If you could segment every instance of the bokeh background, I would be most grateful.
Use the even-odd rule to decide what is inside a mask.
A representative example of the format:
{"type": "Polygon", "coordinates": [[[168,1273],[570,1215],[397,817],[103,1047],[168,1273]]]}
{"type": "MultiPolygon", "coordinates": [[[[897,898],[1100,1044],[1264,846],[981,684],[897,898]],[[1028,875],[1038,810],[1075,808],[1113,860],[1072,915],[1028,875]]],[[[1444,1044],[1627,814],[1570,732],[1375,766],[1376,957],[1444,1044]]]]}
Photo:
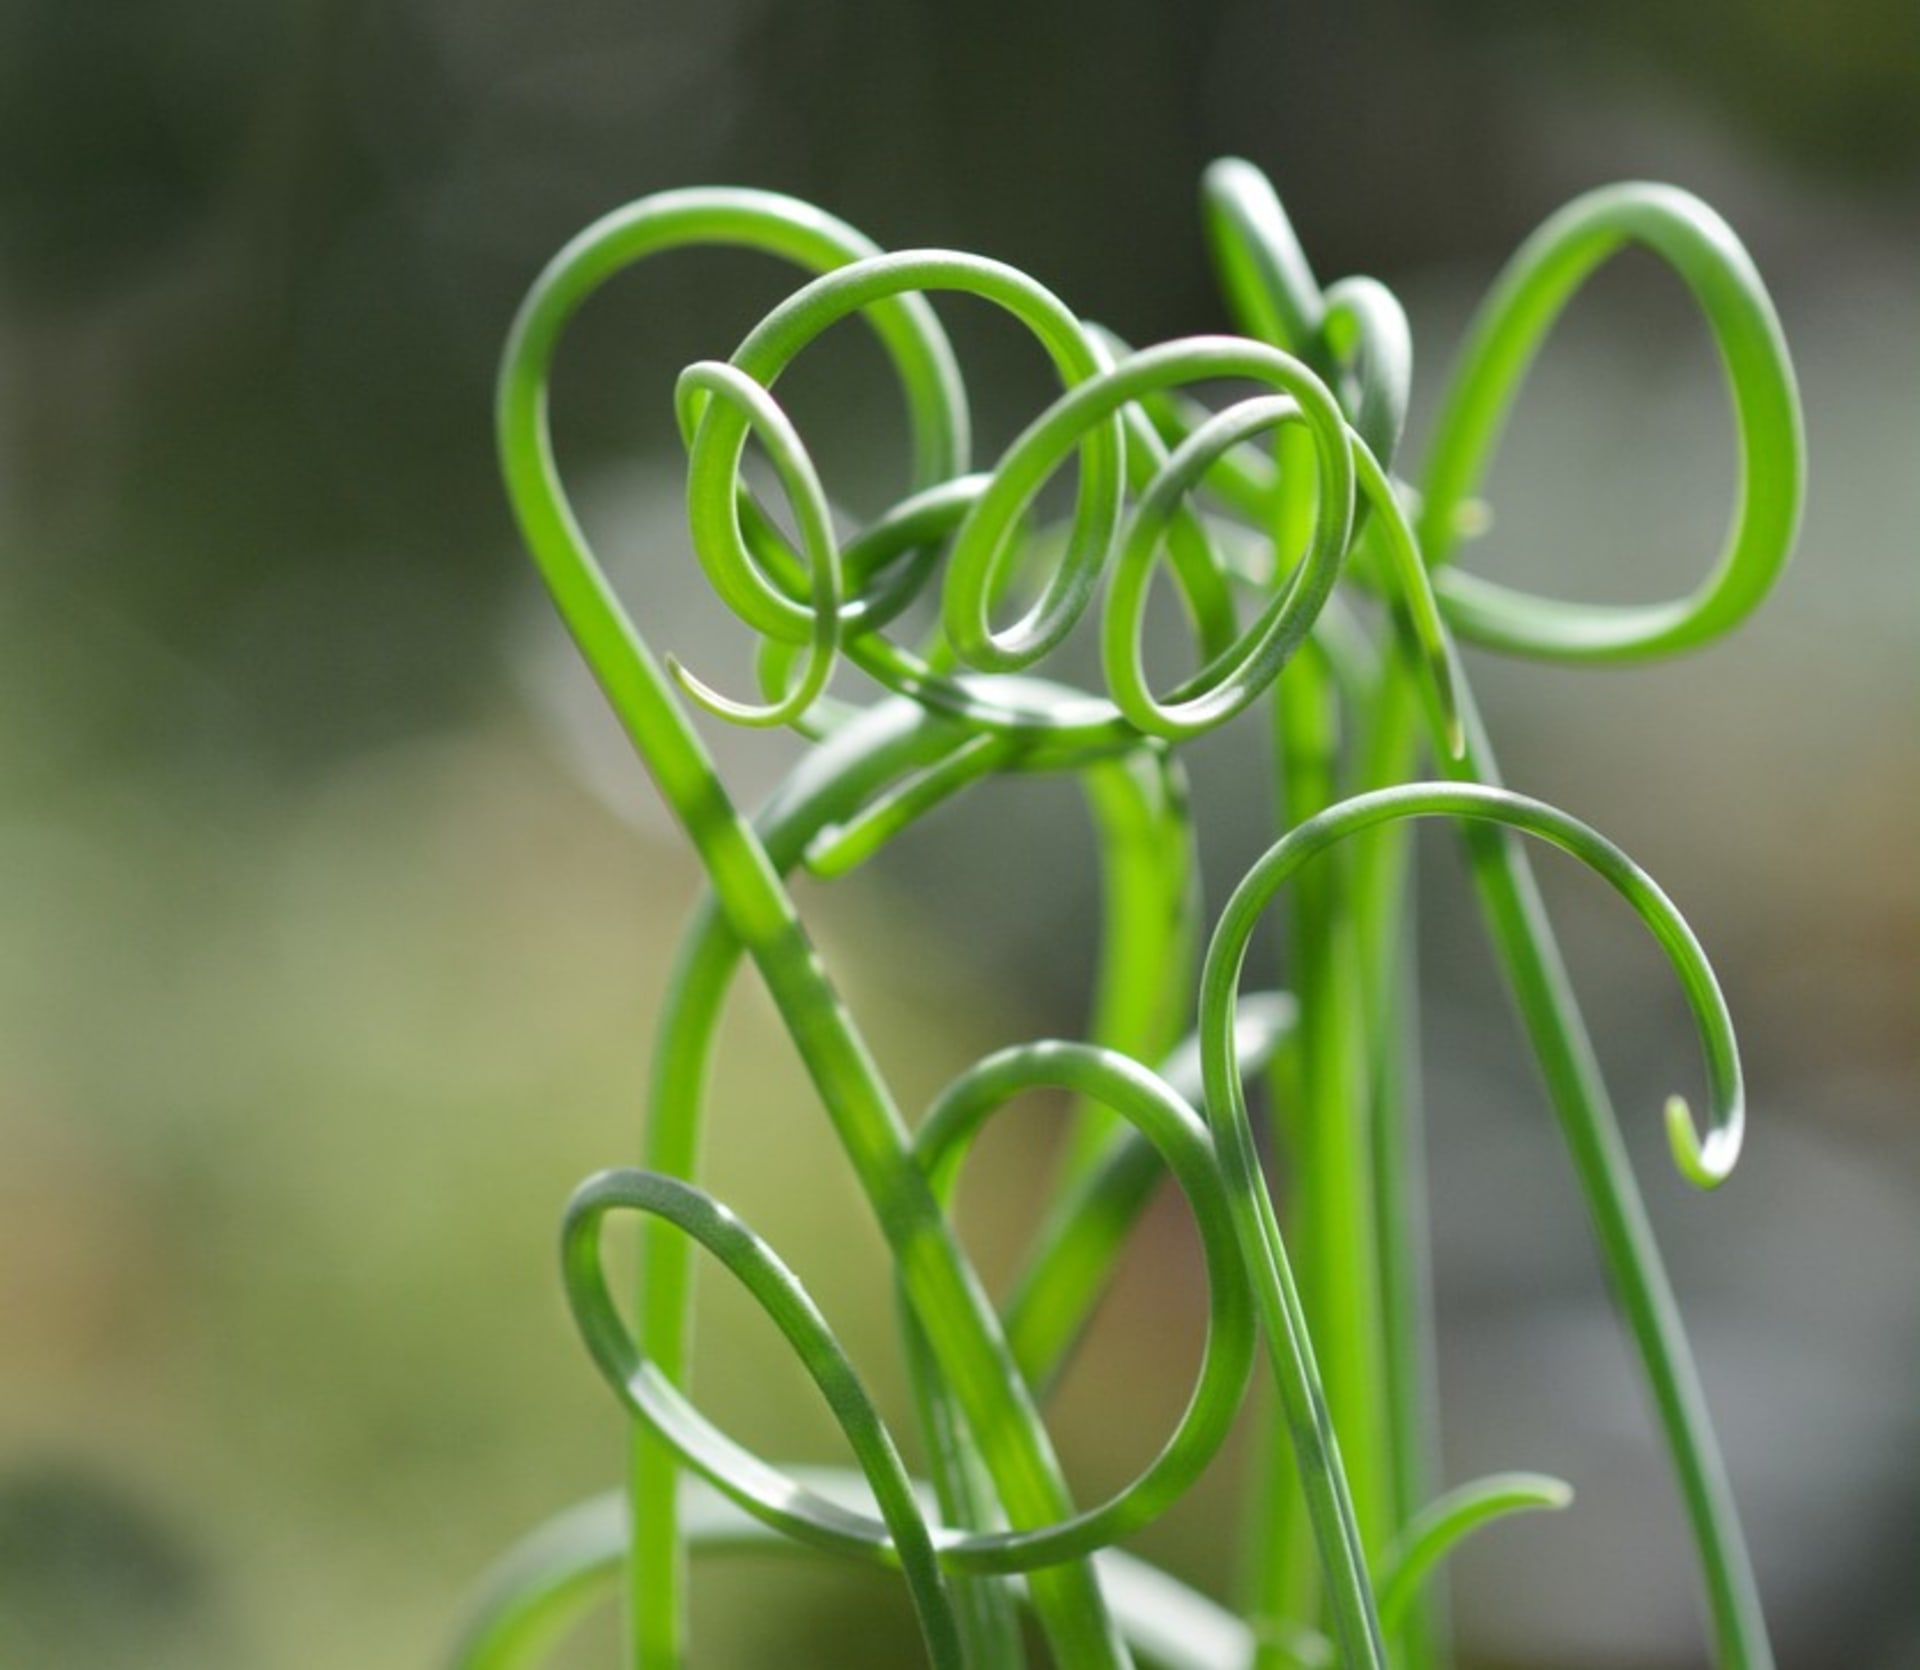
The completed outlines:
{"type": "MultiPolygon", "coordinates": [[[[562,1314],[552,1244],[559,1203],[587,1170],[632,1157],[652,1013],[697,875],[604,723],[519,552],[493,475],[489,379],[511,311],[547,253],[603,209],[671,184],[745,182],[809,195],[890,245],[947,244],[1011,259],[1134,341],[1222,325],[1194,212],[1198,170],[1230,151],[1270,169],[1323,276],[1370,271],[1406,298],[1428,407],[1469,308],[1506,250],[1573,192],[1618,177],[1673,179],[1728,215],[1774,287],[1807,397],[1813,489],[1798,563],[1747,631],[1693,659],[1621,673],[1472,661],[1511,779],[1607,829],[1664,880],[1712,950],[1745,1033],[1756,1129],[1741,1176],[1711,1200],[1688,1195],[1660,1163],[1655,1103],[1699,1075],[1681,1002],[1637,928],[1581,877],[1549,868],[1555,906],[1677,1275],[1789,1668],[1920,1666],[1920,295],[1920,13],[1906,0],[1596,0],[1544,8],[1501,0],[882,3],[754,0],[5,0],[0,41],[0,1664],[25,1670],[266,1670],[435,1663],[471,1578],[524,1527],[617,1476],[621,1427],[562,1314]]],[[[1445,838],[1426,850],[1427,1024],[1447,1477],[1508,1465],[1564,1471],[1582,1494],[1573,1514],[1486,1536],[1455,1568],[1464,1665],[1676,1670],[1705,1662],[1680,1526],[1567,1176],[1445,838]]],[[[1726,406],[1708,341],[1670,274],[1627,258],[1577,303],[1541,364],[1494,478],[1482,570],[1605,601],[1679,592],[1715,549],[1733,482],[1726,406]]],[[[1093,881],[1073,795],[1023,784],[932,822],[875,872],[806,902],[909,1107],[986,1046],[1079,1024],[1093,881]]],[[[560,439],[594,532],[625,558],[652,637],[727,675],[743,652],[688,581],[668,394],[678,365],[726,352],[787,281],[767,263],[690,258],[623,282],[581,322],[558,381],[560,439]]],[[[884,1286],[863,1221],[764,1002],[747,991],[729,1036],[714,1150],[718,1183],[798,1264],[891,1396],[884,1286]]],[[[1197,1329],[1192,1235],[1173,1208],[1153,1217],[1059,1416],[1062,1449],[1088,1493],[1131,1472],[1178,1407],[1197,1329]]],[[[884,1579],[771,1562],[698,1575],[702,1663],[909,1663],[905,1609],[884,1579]]],[[[772,1338],[713,1282],[702,1328],[702,1395],[725,1424],[770,1452],[833,1459],[832,1435],[772,1338]]],[[[853,503],[883,504],[902,460],[885,378],[845,332],[845,355],[794,386],[804,429],[853,503]]],[[[987,1146],[965,1204],[988,1271],[1007,1270],[1055,1124],[1042,1108],[987,1146]]],[[[1194,766],[1215,889],[1258,848],[1267,790],[1256,744],[1203,748],[1194,766]]],[[[1043,371],[1009,329],[953,311],[990,444],[1044,397],[1043,371]]],[[[1218,1591],[1232,1540],[1232,1451],[1201,1493],[1140,1545],[1218,1591]]],[[[743,796],[765,791],[782,750],[719,738],[743,796]]],[[[610,1664],[610,1631],[588,1629],[566,1665],[610,1664]]]]}

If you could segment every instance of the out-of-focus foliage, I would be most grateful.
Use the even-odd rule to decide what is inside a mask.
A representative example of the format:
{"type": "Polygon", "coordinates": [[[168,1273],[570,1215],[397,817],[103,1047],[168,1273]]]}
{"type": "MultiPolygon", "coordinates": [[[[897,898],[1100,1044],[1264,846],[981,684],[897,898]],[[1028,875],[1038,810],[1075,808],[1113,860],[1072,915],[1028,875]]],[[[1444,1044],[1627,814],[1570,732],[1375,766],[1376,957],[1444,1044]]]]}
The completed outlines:
{"type": "Polygon", "coordinates": [[[1556,9],[1549,23],[1535,9],[1498,0],[1483,0],[1470,8],[1492,29],[1532,29],[1561,38],[1562,50],[1607,52],[1624,66],[1651,66],[1656,76],[1735,120],[1749,137],[1780,157],[1813,163],[1837,180],[1848,177],[1912,196],[1914,163],[1920,159],[1920,20],[1904,0],[1853,0],[1839,7],[1816,0],[1704,0],[1688,5],[1663,4],[1660,0],[1594,0],[1556,9]]]}

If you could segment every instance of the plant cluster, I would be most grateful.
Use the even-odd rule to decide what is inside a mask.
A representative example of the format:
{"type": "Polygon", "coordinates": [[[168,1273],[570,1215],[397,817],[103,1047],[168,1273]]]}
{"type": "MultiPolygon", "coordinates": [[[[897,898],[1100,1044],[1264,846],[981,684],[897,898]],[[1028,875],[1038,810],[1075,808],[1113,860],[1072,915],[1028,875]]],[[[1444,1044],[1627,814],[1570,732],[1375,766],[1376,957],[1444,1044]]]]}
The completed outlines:
{"type": "Polygon", "coordinates": [[[1626,663],[1697,648],[1749,614],[1788,559],[1804,477],[1798,399],[1775,313],[1743,247],[1714,212],[1678,189],[1632,184],[1592,192],[1549,219],[1512,257],[1471,324],[1418,473],[1400,453],[1413,359],[1405,313],[1373,279],[1318,283],[1266,178],[1232,160],[1205,175],[1204,224],[1238,331],[1130,348],[1008,264],[944,250],[885,253],[844,223],[794,199],[732,188],[665,192],[610,215],[569,243],[539,279],[513,327],[499,386],[499,445],[513,508],[561,614],[711,882],[681,944],[655,1045],[642,1166],[593,1176],[565,1211],[564,1285],[590,1355],[634,1425],[627,1486],[537,1531],[488,1581],[457,1656],[465,1670],[528,1666],[609,1586],[625,1588],[631,1661],[646,1670],[685,1662],[688,1551],[785,1542],[898,1570],[941,1670],[1024,1664],[1023,1611],[1060,1666],[1233,1670],[1321,1664],[1430,1670],[1447,1652],[1421,1583],[1459,1538],[1499,1514],[1565,1503],[1560,1482],[1517,1473],[1438,1490],[1429,1451],[1429,1323],[1411,998],[1410,824],[1437,817],[1457,826],[1488,930],[1558,1120],[1685,1504],[1719,1664],[1761,1670],[1772,1662],[1747,1556],[1682,1326],[1522,838],[1564,850],[1616,889],[1665,952],[1699,1028],[1710,1093],[1703,1121],[1670,1099],[1665,1126],[1681,1174],[1704,1189],[1726,1179],[1741,1147],[1744,1090],[1732,1025],[1707,957],[1667,896],[1627,854],[1572,816],[1504,787],[1454,641],[1561,663],[1626,663]],[[1691,595],[1630,608],[1558,601],[1475,578],[1454,558],[1486,516],[1477,494],[1529,366],[1564,307],[1601,263],[1636,244],[1672,265],[1710,324],[1730,387],[1741,464],[1725,549],[1691,595]],[[914,1122],[904,1116],[807,935],[785,878],[849,872],[929,812],[998,773],[1068,773],[1083,786],[1102,861],[1104,920],[1088,1036],[1019,1044],[971,1066],[914,1122]],[[810,275],[724,358],[689,365],[675,388],[693,549],[714,590],[759,639],[759,696],[727,697],[646,645],[591,552],[562,487],[548,431],[548,374],[569,321],[613,276],[658,253],[704,243],[778,255],[810,275]],[[917,1480],[827,1320],[772,1246],[700,1185],[701,1134],[717,1027],[732,982],[749,959],[767,986],[889,1248],[928,1479],[917,1480]],[[1170,1177],[1199,1227],[1210,1313],[1191,1399],[1153,1462],[1110,1501],[1081,1506],[1061,1475],[1043,1413],[1149,1196],[1170,1177]],[[792,1346],[846,1434],[858,1471],[780,1468],[713,1426],[690,1395],[688,1365],[695,1247],[750,1293],[792,1346]],[[859,314],[896,372],[913,439],[911,490],[848,533],[777,393],[781,375],[818,336],[859,314]],[[1076,1098],[1049,1210],[1005,1306],[990,1303],[950,1223],[948,1201],[972,1139],[1010,1100],[1039,1087],[1076,1098]],[[1196,1480],[1262,1375],[1270,1382],[1241,1591],[1229,1610],[1117,1549],[1196,1480]],[[1207,927],[1199,895],[1181,745],[1252,710],[1271,723],[1281,833],[1207,927]],[[980,297],[1027,328],[1057,370],[1060,392],[988,469],[974,464],[962,372],[928,297],[980,297]],[[804,760],[757,814],[736,809],[693,722],[693,709],[806,737],[804,760]],[[1156,581],[1176,595],[1195,669],[1168,689],[1151,687],[1142,644],[1156,581]],[[644,1219],[636,1315],[615,1306],[602,1255],[604,1220],[626,1212],[644,1219]],[[1249,942],[1285,891],[1291,990],[1242,993],[1249,942]],[[1097,642],[1103,689],[1076,688],[1053,653],[1084,623],[1097,642]],[[778,513],[742,474],[754,447],[786,502],[778,513]],[[1247,1082],[1268,1079],[1271,1135],[1257,1136],[1247,1082]],[[1072,511],[1049,521],[1035,504],[1070,473],[1072,511]],[[1281,1212],[1263,1173],[1262,1146],[1289,1182],[1281,1212]],[[880,690],[865,704],[846,696],[848,665],[880,690]]]}

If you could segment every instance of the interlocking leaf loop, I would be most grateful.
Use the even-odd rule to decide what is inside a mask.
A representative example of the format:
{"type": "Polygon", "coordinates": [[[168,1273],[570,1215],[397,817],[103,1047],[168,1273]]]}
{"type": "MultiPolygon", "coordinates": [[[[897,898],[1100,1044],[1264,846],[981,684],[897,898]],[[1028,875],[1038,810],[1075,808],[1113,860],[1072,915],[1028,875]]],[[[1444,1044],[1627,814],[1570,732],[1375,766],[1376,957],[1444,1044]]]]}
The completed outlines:
{"type": "Polygon", "coordinates": [[[1203,334],[1133,350],[1005,263],[939,249],[890,253],[811,206],[760,191],[678,190],[642,200],[583,231],[541,275],[513,327],[499,383],[499,450],[515,514],[563,617],[711,881],[682,943],[656,1042],[642,1167],[590,1178],[566,1209],[563,1276],[588,1351],[636,1426],[628,1488],[539,1532],[491,1578],[455,1659],[466,1670],[534,1665],[591,1596],[624,1576],[631,1664],[653,1670],[685,1662],[687,1551],[784,1542],[897,1570],[909,1587],[931,1663],[995,1670],[1025,1662],[1016,1609],[1026,1607],[1062,1667],[1434,1666],[1439,1648],[1419,1583],[1463,1534],[1508,1512],[1566,1504],[1560,1482],[1511,1473],[1435,1495],[1428,1485],[1419,1152],[1406,1024],[1410,820],[1455,823],[1648,1382],[1690,1521],[1720,1666],[1764,1670],[1772,1660],[1744,1546],[1669,1285],[1519,836],[1551,844],[1608,882],[1666,952],[1699,1028],[1710,1092],[1704,1132],[1676,1096],[1665,1113],[1674,1162],[1692,1184],[1719,1185],[1738,1159],[1745,1107],[1733,1027],[1705,954],[1666,894],[1622,851],[1569,814],[1504,788],[1451,637],[1552,661],[1626,661],[1698,647],[1753,610],[1789,556],[1803,491],[1799,407],[1779,325],[1746,252],[1711,210],[1670,187],[1623,185],[1580,198],[1529,238],[1488,295],[1448,391],[1417,491],[1399,471],[1413,360],[1405,313],[1385,286],[1357,276],[1321,289],[1265,176],[1227,160],[1205,178],[1204,222],[1239,335],[1203,334]],[[1521,380],[1562,309],[1601,262],[1637,242],[1673,266],[1699,303],[1727,373],[1742,468],[1725,551],[1691,596],[1621,609],[1539,597],[1470,576],[1455,559],[1521,380]],[[813,945],[785,883],[796,867],[842,876],[986,777],[1068,773],[1085,788],[1105,890],[1099,980],[1088,1038],[1022,1043],[974,1065],[909,1126],[813,945]],[[675,387],[692,551],[714,591],[760,642],[758,699],[724,696],[646,643],[575,520],[549,438],[547,384],[565,327],[602,285],[647,257],[704,243],[780,256],[810,275],[722,357],[695,359],[675,387]],[[720,1016],[743,958],[761,973],[889,1248],[929,1482],[921,1485],[828,1320],[775,1250],[698,1183],[706,1098],[720,1016]],[[1102,1506],[1075,1505],[1043,1414],[1151,1193],[1169,1175],[1185,1197],[1206,1265],[1207,1335],[1189,1404],[1143,1473],[1102,1506]],[[778,1326],[845,1432],[857,1473],[778,1467],[702,1415],[688,1381],[694,1244],[716,1259],[778,1326]],[[896,504],[850,527],[777,393],[787,368],[829,328],[857,314],[876,335],[899,383],[914,465],[896,504]],[[987,1299],[947,1215],[956,1170],[977,1131],[1015,1097],[1040,1088],[1076,1099],[1054,1202],[1003,1314],[987,1299]],[[1262,1344],[1278,1407],[1237,1619],[1114,1548],[1192,1487],[1243,1405],[1262,1344]],[[1205,931],[1179,745],[1268,702],[1287,826],[1205,931]],[[1031,332],[1060,389],[989,468],[973,464],[965,382],[930,297],[984,299],[1031,332]],[[742,725],[792,727],[808,745],[786,784],[750,818],[724,788],[687,705],[742,725]],[[1253,932],[1284,883],[1293,894],[1293,993],[1239,993],[1253,932]],[[1156,693],[1145,665],[1161,566],[1192,641],[1191,673],[1156,693]],[[623,1318],[602,1267],[601,1223],[619,1211],[643,1218],[640,1302],[623,1318]],[[1082,688],[1057,670],[1090,613],[1102,686],[1082,688]],[[1275,1090],[1274,1157],[1263,1163],[1246,1084],[1263,1071],[1275,1090]],[[751,447],[770,464],[784,516],[746,484],[751,447]],[[1071,511],[1050,525],[1033,508],[1070,469],[1071,511]],[[889,635],[925,599],[918,642],[889,635]],[[1267,1179],[1273,1163],[1292,1181],[1284,1214],[1267,1179]]]}

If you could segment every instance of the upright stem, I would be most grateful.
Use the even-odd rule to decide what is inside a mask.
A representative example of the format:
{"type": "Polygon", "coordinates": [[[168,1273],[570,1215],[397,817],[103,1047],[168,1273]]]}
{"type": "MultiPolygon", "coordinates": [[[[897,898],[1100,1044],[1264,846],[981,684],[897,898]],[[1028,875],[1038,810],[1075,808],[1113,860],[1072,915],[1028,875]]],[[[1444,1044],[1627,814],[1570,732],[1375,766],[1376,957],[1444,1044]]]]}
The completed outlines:
{"type": "MultiPolygon", "coordinates": [[[[1350,893],[1353,872],[1346,853],[1335,853],[1299,879],[1289,919],[1290,976],[1301,1023],[1284,1082],[1291,1099],[1284,1119],[1276,1096],[1276,1137],[1284,1135],[1292,1164],[1287,1191],[1298,1256],[1299,1300],[1320,1370],[1363,1550],[1372,1557],[1391,1534],[1389,1431],[1383,1393],[1384,1357],[1372,1139],[1367,1120],[1366,1022],[1350,893]]],[[[1256,1626],[1255,1670],[1285,1670],[1294,1663],[1277,1625],[1312,1615],[1318,1572],[1304,1528],[1304,1508],[1294,1448],[1276,1433],[1268,1436],[1252,1524],[1256,1626]]],[[[1279,821],[1284,829],[1303,823],[1337,799],[1339,727],[1336,689],[1321,654],[1311,648],[1293,661],[1275,693],[1274,712],[1279,761],[1279,821]]]]}
{"type": "MultiPolygon", "coordinates": [[[[1068,1516],[1073,1507],[1042,1422],[1008,1352],[990,1300],[970,1268],[911,1151],[908,1130],[761,843],[733,805],[705,749],[651,653],[592,562],[558,481],[546,419],[546,377],[560,329],[602,274],[589,281],[536,289],[516,324],[503,375],[500,424],[503,467],[522,528],[565,620],[667,803],[683,826],[714,886],[722,911],[765,981],[892,1251],[906,1292],[930,1337],[1014,1525],[1034,1528],[1068,1516]]],[[[1109,1617],[1088,1561],[1036,1571],[1029,1580],[1037,1611],[1060,1662],[1076,1669],[1128,1665],[1129,1656],[1109,1617]]]]}
{"type": "MultiPolygon", "coordinates": [[[[1184,769],[1167,749],[1145,747],[1089,765],[1079,776],[1092,816],[1102,880],[1102,919],[1099,958],[1088,1038],[1146,1063],[1157,1063],[1171,1050],[1189,1025],[1199,945],[1199,881],[1188,814],[1184,769]]],[[[1119,1123],[1108,1111],[1083,1100],[1075,1115],[1058,1183],[1062,1195],[1096,1163],[1119,1123]]]]}
{"type": "MultiPolygon", "coordinates": [[[[725,1005],[745,951],[711,891],[701,902],[681,939],[655,1039],[642,1156],[647,1169],[690,1180],[698,1179],[708,1084],[725,1005]]],[[[641,1670],[671,1670],[686,1663],[685,1552],[678,1501],[684,1469],[676,1453],[649,1426],[634,1424],[629,1474],[632,1535],[627,1553],[633,1650],[641,1670]]],[[[784,873],[798,864],[810,840],[825,826],[850,815],[883,784],[937,757],[949,744],[941,726],[902,706],[864,720],[839,748],[826,748],[802,787],[781,793],[758,819],[759,835],[775,867],[784,873]]],[[[690,1363],[694,1263],[692,1243],[668,1222],[648,1216],[641,1225],[637,1341],[644,1355],[675,1385],[686,1385],[690,1363]]]]}
{"type": "MultiPolygon", "coordinates": [[[[1376,1236],[1382,1312],[1384,1402],[1388,1436],[1390,1517],[1397,1536],[1434,1497],[1437,1420],[1434,1318],[1419,1061],[1418,986],[1411,830],[1387,825],[1356,838],[1352,864],[1352,885],[1367,1021],[1376,1236]]],[[[1418,712],[1413,675],[1389,642],[1355,753],[1355,788],[1361,792],[1404,780],[1414,763],[1404,756],[1418,712]]],[[[1429,1585],[1409,1606],[1389,1641],[1401,1670],[1438,1670],[1449,1658],[1437,1613],[1443,1610],[1429,1585]]]]}
{"type": "MultiPolygon", "coordinates": [[[[1694,1538],[1711,1618],[1717,1661],[1726,1670],[1772,1670],[1773,1657],[1745,1540],[1673,1289],[1622,1140],[1618,1122],[1529,861],[1514,836],[1490,825],[1466,824],[1460,830],[1491,937],[1562,1131],[1609,1282],[1638,1354],[1694,1538]]],[[[1455,781],[1500,785],[1500,775],[1472,694],[1462,678],[1455,691],[1467,746],[1456,759],[1438,742],[1445,725],[1430,700],[1426,709],[1443,775],[1455,781]]]]}

